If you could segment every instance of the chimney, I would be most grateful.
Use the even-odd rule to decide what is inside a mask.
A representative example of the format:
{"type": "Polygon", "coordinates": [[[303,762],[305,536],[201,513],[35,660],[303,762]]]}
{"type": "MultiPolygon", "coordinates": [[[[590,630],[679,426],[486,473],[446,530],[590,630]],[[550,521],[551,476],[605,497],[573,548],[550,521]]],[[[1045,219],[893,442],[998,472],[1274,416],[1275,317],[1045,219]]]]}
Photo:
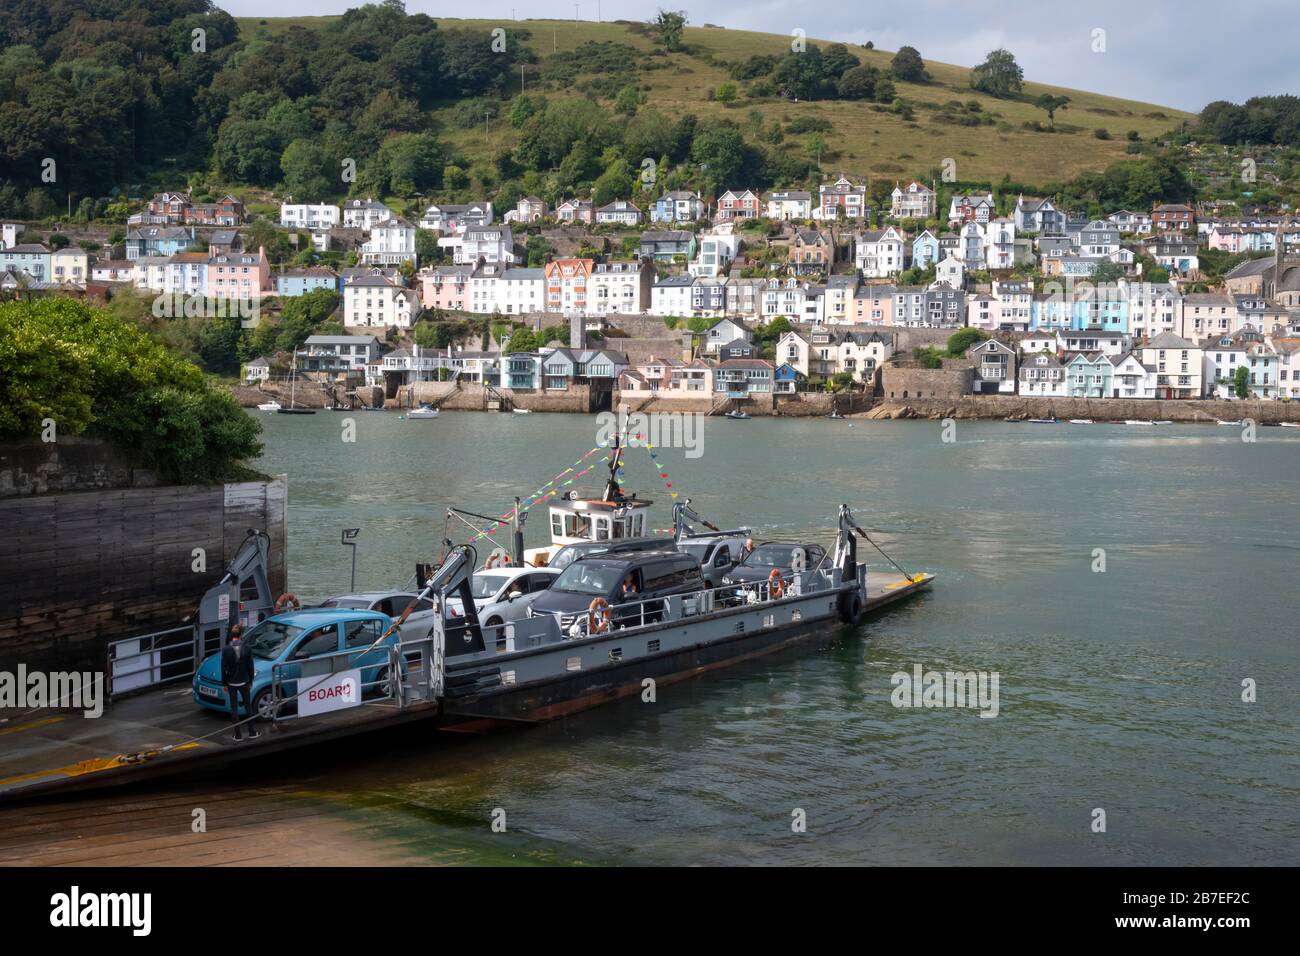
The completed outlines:
{"type": "Polygon", "coordinates": [[[682,361],[688,363],[692,361],[694,357],[693,352],[693,334],[688,330],[682,332],[682,361]]]}
{"type": "Polygon", "coordinates": [[[581,349],[585,348],[585,341],[586,337],[585,333],[584,316],[579,312],[574,311],[570,315],[570,326],[569,347],[573,349],[581,349]]]}

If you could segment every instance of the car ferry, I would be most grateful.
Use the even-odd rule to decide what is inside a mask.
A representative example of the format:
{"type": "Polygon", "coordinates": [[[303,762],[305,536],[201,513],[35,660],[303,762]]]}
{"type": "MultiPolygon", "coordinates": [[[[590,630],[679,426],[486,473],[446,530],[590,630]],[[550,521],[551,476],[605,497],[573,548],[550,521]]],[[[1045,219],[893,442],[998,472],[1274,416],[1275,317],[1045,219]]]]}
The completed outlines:
{"type": "MultiPolygon", "coordinates": [[[[40,743],[0,766],[0,800],[119,783],[293,748],[418,721],[436,729],[473,732],[549,720],[796,646],[858,624],[864,615],[922,593],[936,580],[932,573],[887,572],[869,569],[858,560],[858,540],[871,541],[846,505],[839,505],[837,537],[832,551],[802,543],[753,574],[734,574],[720,587],[708,587],[696,557],[681,547],[689,506],[674,509],[678,534],[659,550],[614,550],[578,557],[556,577],[551,587],[572,597],[502,624],[484,624],[473,584],[480,557],[471,543],[453,546],[436,566],[419,574],[419,594],[390,626],[372,611],[337,612],[372,629],[374,640],[348,633],[313,651],[290,645],[259,674],[259,703],[245,719],[270,721],[272,732],[235,744],[227,723],[213,713],[223,701],[201,688],[216,672],[199,673],[193,696],[148,691],[109,705],[98,722],[96,738],[112,749],[99,756],[89,753],[75,722],[41,723],[40,743]],[[432,606],[432,625],[403,630],[417,608],[432,606]],[[303,705],[304,694],[329,695],[329,709],[303,705]],[[369,694],[331,693],[365,683],[369,694]]],[[[648,501],[623,495],[615,476],[620,460],[616,450],[606,491],[600,498],[571,497],[553,505],[551,518],[560,520],[560,541],[627,540],[647,530],[648,501]]],[[[273,613],[269,627],[298,627],[307,619],[273,613]]],[[[516,515],[515,564],[522,563],[521,519],[516,515]]]]}
{"type": "MultiPolygon", "coordinates": [[[[603,553],[579,558],[563,570],[525,618],[495,627],[481,625],[469,582],[479,556],[470,544],[452,550],[423,586],[436,608],[455,601],[459,616],[437,614],[425,665],[412,670],[429,681],[415,689],[420,696],[435,694],[441,701],[441,724],[482,728],[497,722],[544,721],[642,691],[647,680],[665,684],[764,655],[859,621],[864,613],[924,591],[934,581],[934,574],[870,574],[857,557],[857,539],[866,537],[846,505],[840,505],[838,536],[833,552],[818,547],[792,546],[788,564],[767,568],[761,576],[705,588],[697,559],[677,549],[603,553]]],[[[573,495],[550,506],[552,546],[643,536],[651,502],[624,495],[616,478],[622,450],[615,446],[605,492],[599,499],[573,495]]],[[[545,549],[522,552],[522,535],[515,531],[516,558],[535,563],[545,549]]],[[[673,509],[678,537],[685,531],[687,505],[673,509]]]]}

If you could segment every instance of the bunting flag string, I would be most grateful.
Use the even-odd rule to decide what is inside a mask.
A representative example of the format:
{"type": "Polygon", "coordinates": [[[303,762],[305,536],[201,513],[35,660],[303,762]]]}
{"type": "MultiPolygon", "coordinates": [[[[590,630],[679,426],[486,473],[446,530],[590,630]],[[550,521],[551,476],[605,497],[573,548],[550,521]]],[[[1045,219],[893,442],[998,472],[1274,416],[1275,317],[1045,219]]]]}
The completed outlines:
{"type": "MultiPolygon", "coordinates": [[[[610,456],[608,452],[599,459],[576,471],[592,455],[602,450],[602,446],[598,445],[591,449],[577,460],[531,494],[522,500],[518,511],[522,514],[535,505],[556,496],[560,493],[556,485],[563,487],[569,486],[590,472],[599,465],[609,460],[610,456]]],[[[516,511],[512,508],[493,523],[479,530],[467,543],[471,544],[495,534],[502,527],[510,523],[516,511]]]]}
{"type": "Polygon", "coordinates": [[[671,498],[675,501],[680,495],[674,488],[669,475],[665,468],[660,462],[657,455],[654,450],[655,446],[651,443],[647,441],[644,445],[655,469],[656,473],[664,484],[665,488],[670,494],[671,498]]]}

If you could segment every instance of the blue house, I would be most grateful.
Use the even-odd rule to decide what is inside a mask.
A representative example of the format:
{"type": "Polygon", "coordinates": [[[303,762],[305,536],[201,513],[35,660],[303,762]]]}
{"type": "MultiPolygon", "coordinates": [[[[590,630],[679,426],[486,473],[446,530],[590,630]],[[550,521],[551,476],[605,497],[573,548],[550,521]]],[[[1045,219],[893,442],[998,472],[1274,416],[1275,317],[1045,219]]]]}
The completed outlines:
{"type": "Polygon", "coordinates": [[[317,289],[327,289],[333,291],[340,291],[339,276],[331,269],[320,267],[286,269],[275,275],[277,295],[282,298],[301,296],[317,289]]]}
{"type": "Polygon", "coordinates": [[[924,269],[933,264],[937,264],[943,257],[941,252],[939,239],[926,229],[912,241],[912,265],[917,268],[924,269]]]}
{"type": "Polygon", "coordinates": [[[1101,352],[1075,354],[1066,364],[1068,397],[1101,398],[1110,396],[1113,366],[1108,357],[1101,352]]]}
{"type": "Polygon", "coordinates": [[[774,373],[774,391],[778,393],[794,393],[806,380],[806,376],[788,362],[777,367],[774,373]]]}
{"type": "Polygon", "coordinates": [[[156,257],[169,257],[184,251],[197,241],[194,227],[185,228],[178,226],[144,226],[128,231],[125,241],[126,258],[132,261],[143,258],[156,257]]]}
{"type": "Polygon", "coordinates": [[[1031,310],[1030,331],[1077,331],[1093,329],[1128,333],[1128,299],[1117,294],[1115,289],[1104,287],[1098,289],[1087,285],[1070,294],[1061,290],[1035,295],[1031,310]]]}
{"type": "Polygon", "coordinates": [[[679,222],[691,222],[703,218],[705,214],[705,205],[699,195],[688,191],[668,191],[657,199],[650,210],[650,218],[652,222],[670,223],[679,222]]]}

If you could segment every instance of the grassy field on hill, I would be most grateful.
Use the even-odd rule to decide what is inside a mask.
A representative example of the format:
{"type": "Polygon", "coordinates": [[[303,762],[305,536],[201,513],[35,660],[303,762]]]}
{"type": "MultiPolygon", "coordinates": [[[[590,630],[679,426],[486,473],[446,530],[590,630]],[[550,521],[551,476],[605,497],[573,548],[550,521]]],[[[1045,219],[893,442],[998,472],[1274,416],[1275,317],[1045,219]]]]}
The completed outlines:
{"type": "MultiPolygon", "coordinates": [[[[823,170],[877,179],[928,177],[947,159],[953,159],[959,180],[999,180],[1005,175],[1018,182],[1044,183],[1064,181],[1083,171],[1100,170],[1123,156],[1129,130],[1148,140],[1194,118],[1191,114],[1158,105],[1026,82],[1024,94],[1031,99],[1043,93],[1070,96],[1070,106],[1056,115],[1057,133],[1024,129],[1025,122],[1046,124],[1045,113],[1028,102],[995,99],[970,89],[968,67],[925,61],[933,80],[923,84],[897,83],[898,95],[914,106],[911,121],[879,104],[856,101],[739,100],[727,105],[708,99],[707,92],[728,81],[727,64],[758,54],[780,54],[789,49],[790,39],[779,35],[706,27],[688,27],[685,32],[686,52],[669,55],[667,67],[638,75],[649,105],[674,118],[690,111],[701,117],[724,115],[746,125],[752,111],[761,112],[765,123],[813,116],[833,123],[833,131],[824,136],[831,153],[823,159],[823,170]],[[940,120],[940,108],[949,101],[974,102],[996,117],[995,125],[961,126],[940,120]],[[1106,130],[1110,139],[1097,138],[1096,130],[1106,130]]],[[[527,44],[543,63],[548,55],[574,50],[587,41],[618,42],[649,53],[656,47],[653,37],[634,31],[628,22],[466,20],[438,18],[440,28],[484,31],[485,38],[495,26],[522,27],[533,33],[527,44]]],[[[471,160],[479,160],[514,142],[514,132],[505,121],[494,120],[487,129],[463,130],[448,122],[445,137],[471,160]]],[[[317,29],[334,17],[240,18],[239,23],[246,36],[261,28],[277,33],[294,25],[317,29]]],[[[887,69],[893,52],[850,47],[865,64],[887,69]]],[[[823,45],[836,41],[810,38],[808,42],[823,45]]],[[[915,41],[924,58],[924,36],[915,41]]],[[[450,114],[452,103],[434,115],[450,114]]],[[[787,142],[792,148],[801,138],[792,136],[787,142]]]]}

